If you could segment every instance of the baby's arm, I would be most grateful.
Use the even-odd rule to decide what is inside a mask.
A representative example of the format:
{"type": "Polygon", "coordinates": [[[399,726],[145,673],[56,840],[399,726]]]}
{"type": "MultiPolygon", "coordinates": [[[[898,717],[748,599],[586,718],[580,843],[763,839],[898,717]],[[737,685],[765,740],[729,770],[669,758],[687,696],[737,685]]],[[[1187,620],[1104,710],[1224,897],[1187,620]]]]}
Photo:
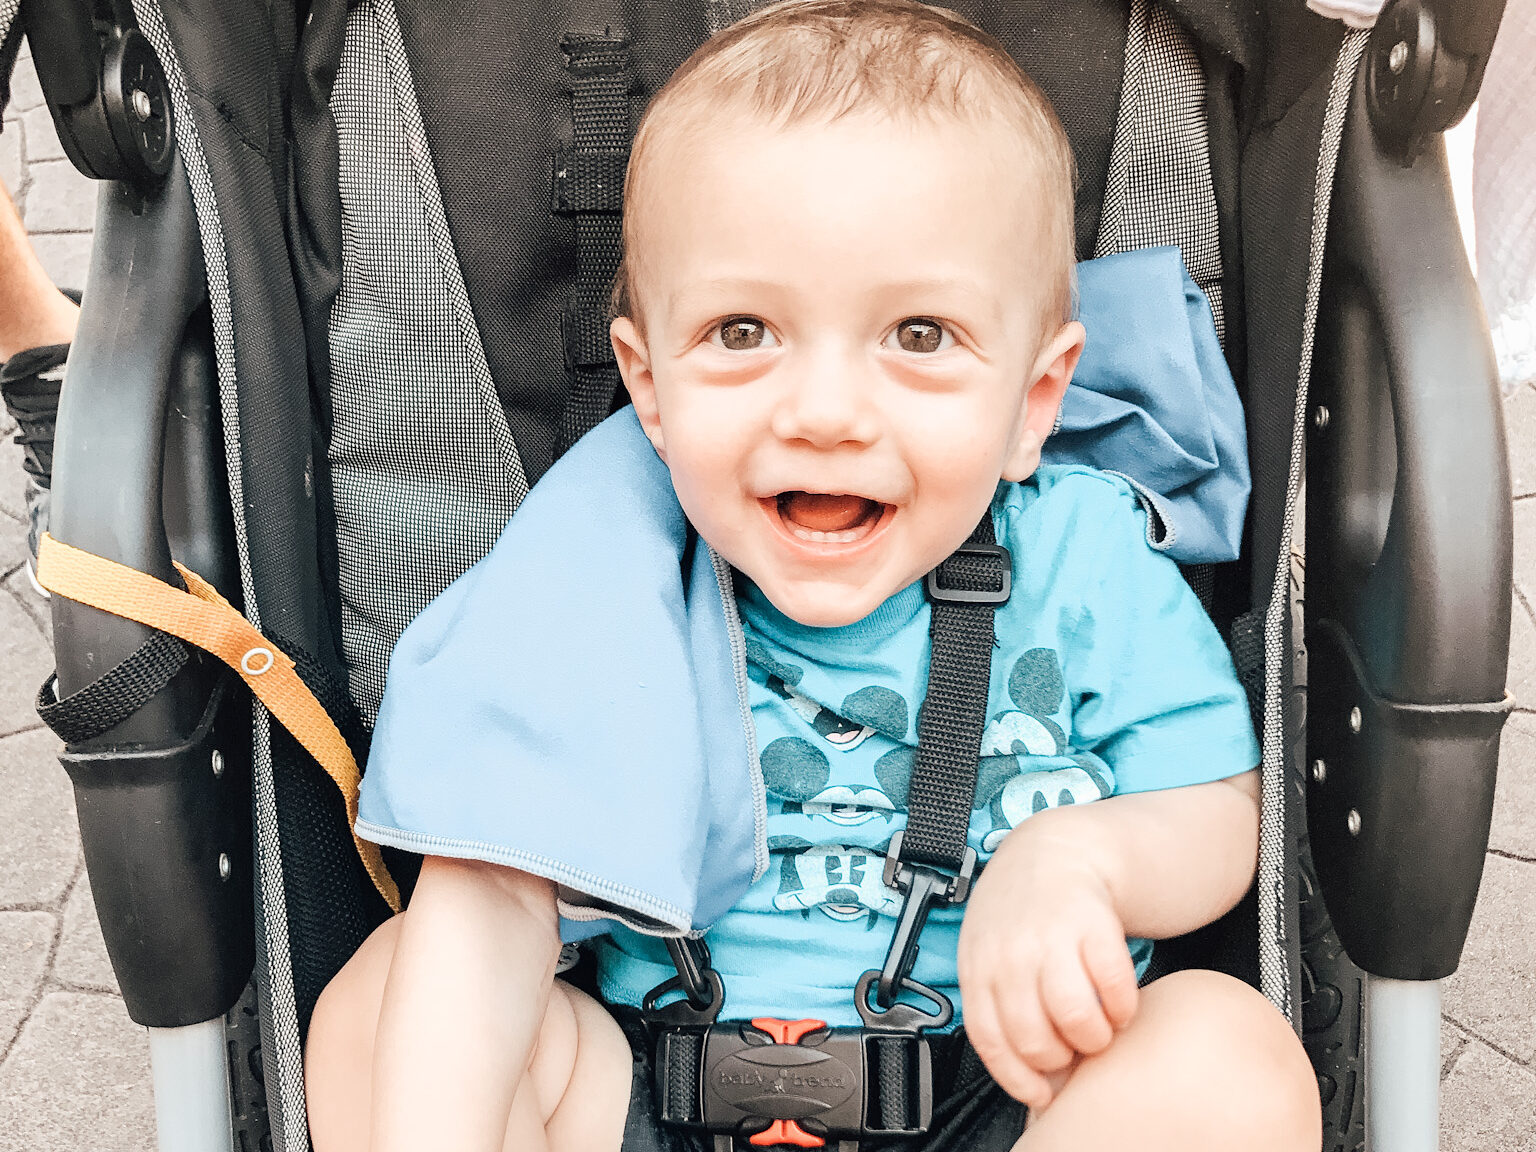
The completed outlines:
{"type": "Polygon", "coordinates": [[[515,1094],[529,1060],[549,1000],[559,946],[554,887],[548,881],[495,865],[430,857],[425,861],[408,911],[404,915],[381,1006],[374,1057],[371,1125],[373,1152],[440,1147],[491,1152],[502,1148],[515,1094]]]}
{"type": "Polygon", "coordinates": [[[1236,904],[1253,880],[1258,842],[1258,773],[1250,772],[1227,780],[1113,797],[1093,804],[1044,810],[1021,824],[1001,844],[978,882],[963,921],[958,958],[968,1037],[996,1080],[1016,1098],[1042,1109],[1054,1095],[1047,1073],[1068,1068],[1078,1055],[1101,1052],[1136,1013],[1137,988],[1125,936],[1168,937],[1208,924],[1236,904]]]}

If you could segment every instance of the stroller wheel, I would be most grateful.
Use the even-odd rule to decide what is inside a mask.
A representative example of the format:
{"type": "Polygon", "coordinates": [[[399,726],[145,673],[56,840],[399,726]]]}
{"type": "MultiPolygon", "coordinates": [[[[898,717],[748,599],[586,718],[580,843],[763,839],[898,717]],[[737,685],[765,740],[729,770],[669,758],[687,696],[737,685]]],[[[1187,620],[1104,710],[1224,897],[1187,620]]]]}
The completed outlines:
{"type": "Polygon", "coordinates": [[[272,1152],[272,1143],[263,1076],[260,1027],[254,979],[225,1017],[225,1036],[229,1067],[235,1152],[272,1152]]]}
{"type": "MultiPolygon", "coordinates": [[[[1302,969],[1301,1005],[1303,1042],[1316,1073],[1323,1116],[1323,1152],[1363,1152],[1365,1145],[1363,1035],[1364,974],[1347,957],[1332,926],[1317,883],[1304,817],[1298,829],[1298,892],[1302,969]]],[[[1297,552],[1292,558],[1291,602],[1292,616],[1293,689],[1290,712],[1291,718],[1293,781],[1300,794],[1297,810],[1305,814],[1306,763],[1305,754],[1307,663],[1303,623],[1306,558],[1297,552]]]]}

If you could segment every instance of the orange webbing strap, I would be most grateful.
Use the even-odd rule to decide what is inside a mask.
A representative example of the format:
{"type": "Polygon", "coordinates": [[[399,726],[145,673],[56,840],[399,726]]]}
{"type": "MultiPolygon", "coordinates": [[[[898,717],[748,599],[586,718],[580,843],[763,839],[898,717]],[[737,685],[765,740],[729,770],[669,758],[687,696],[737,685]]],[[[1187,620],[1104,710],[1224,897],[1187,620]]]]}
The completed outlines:
{"type": "MultiPolygon", "coordinates": [[[[184,592],[150,575],[62,543],[45,534],[41,537],[36,575],[39,583],[52,593],[164,631],[216,656],[236,671],[258,699],[327,772],[344,797],[349,828],[356,822],[360,773],[350,748],[328,713],[297,674],[293,661],[269,641],[206,581],[180,564],[175,565],[189,588],[184,592]]],[[[373,882],[393,910],[400,907],[399,893],[382,860],[378,846],[352,833],[357,850],[373,882]]]]}

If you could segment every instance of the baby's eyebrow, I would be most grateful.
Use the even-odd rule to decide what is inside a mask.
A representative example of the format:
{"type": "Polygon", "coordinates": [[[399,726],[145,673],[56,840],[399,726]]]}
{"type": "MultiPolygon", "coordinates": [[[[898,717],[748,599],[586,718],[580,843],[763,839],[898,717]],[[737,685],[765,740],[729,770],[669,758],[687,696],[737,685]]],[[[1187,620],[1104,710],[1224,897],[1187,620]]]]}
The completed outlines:
{"type": "MultiPolygon", "coordinates": [[[[882,307],[916,316],[928,311],[941,312],[958,309],[987,320],[997,320],[1001,314],[1001,300],[977,287],[973,278],[958,276],[929,276],[887,281],[876,281],[864,286],[861,293],[882,307]]],[[[771,306],[791,300],[800,293],[800,286],[761,278],[726,276],[697,279],[671,293],[667,302],[671,311],[685,313],[695,308],[713,308],[723,299],[751,307],[771,306]]]]}
{"type": "Polygon", "coordinates": [[[667,302],[670,310],[686,312],[692,307],[713,306],[723,297],[742,302],[773,301],[792,291],[792,287],[775,281],[744,277],[718,277],[694,280],[670,294],[667,302]]]}
{"type": "Polygon", "coordinates": [[[916,317],[927,315],[963,324],[978,323],[989,327],[1003,323],[1004,302],[999,293],[982,289],[973,278],[958,276],[938,276],[885,282],[871,287],[871,294],[884,310],[916,317]]]}

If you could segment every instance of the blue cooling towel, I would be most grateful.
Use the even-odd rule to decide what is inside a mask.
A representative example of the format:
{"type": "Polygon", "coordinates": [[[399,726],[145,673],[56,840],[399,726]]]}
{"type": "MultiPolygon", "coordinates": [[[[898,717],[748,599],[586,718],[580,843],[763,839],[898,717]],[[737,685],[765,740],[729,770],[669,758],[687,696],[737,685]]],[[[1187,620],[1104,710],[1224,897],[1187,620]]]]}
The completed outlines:
{"type": "Polygon", "coordinates": [[[1079,316],[1087,331],[1087,341],[1073,383],[1065,395],[1058,432],[1044,446],[1043,463],[1086,464],[1126,476],[1149,507],[1154,546],[1184,564],[1230,561],[1239,553],[1249,486],[1244,416],[1217,337],[1207,300],[1185,271],[1176,247],[1139,250],[1079,264],[1079,316]]]}
{"type": "MultiPolygon", "coordinates": [[[[563,933],[568,940],[601,932],[611,916],[646,932],[701,931],[732,906],[767,865],[764,799],[746,696],[741,633],[726,566],[689,532],[666,471],[627,408],[581,439],[530,492],[490,553],[433,601],[406,630],[394,652],[360,797],[359,835],[376,842],[432,855],[484,859],[547,877],[560,884],[563,933]]],[[[1236,557],[1248,487],[1241,409],[1204,300],[1170,247],[1113,257],[1080,265],[1079,308],[1091,335],[1048,460],[1087,463],[1130,476],[1162,520],[1161,547],[1181,562],[1224,560],[1236,557]]]]}

